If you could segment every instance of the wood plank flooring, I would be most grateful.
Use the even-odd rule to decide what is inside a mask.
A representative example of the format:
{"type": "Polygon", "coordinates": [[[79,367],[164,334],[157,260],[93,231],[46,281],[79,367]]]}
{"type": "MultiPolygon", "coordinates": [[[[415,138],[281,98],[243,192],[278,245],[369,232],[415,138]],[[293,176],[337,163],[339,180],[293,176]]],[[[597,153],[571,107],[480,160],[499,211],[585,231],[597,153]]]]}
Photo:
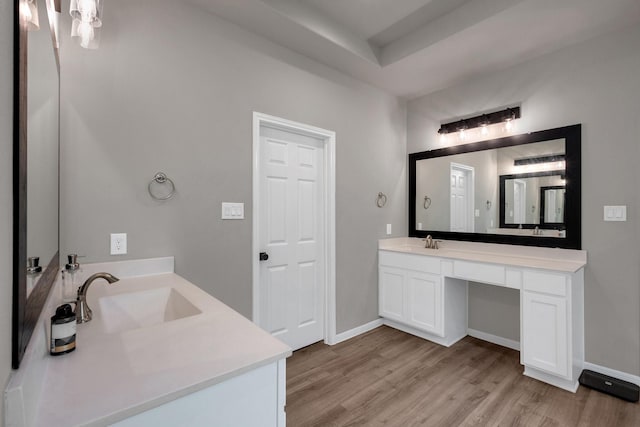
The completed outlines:
{"type": "Polygon", "coordinates": [[[335,346],[318,343],[295,352],[287,361],[287,425],[291,427],[306,426],[582,426],[615,427],[640,426],[640,406],[582,387],[574,394],[524,376],[518,352],[470,337],[466,338],[449,348],[444,347],[388,327],[384,326],[335,346]]]}

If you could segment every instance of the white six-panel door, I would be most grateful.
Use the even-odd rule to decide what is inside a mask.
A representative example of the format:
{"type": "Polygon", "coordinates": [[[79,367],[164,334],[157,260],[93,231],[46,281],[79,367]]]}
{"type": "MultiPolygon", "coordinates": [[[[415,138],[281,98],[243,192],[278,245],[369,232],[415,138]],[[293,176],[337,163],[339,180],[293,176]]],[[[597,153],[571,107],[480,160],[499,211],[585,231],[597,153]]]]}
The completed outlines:
{"type": "Polygon", "coordinates": [[[260,141],[260,191],[259,210],[260,250],[268,255],[268,259],[260,262],[260,326],[289,345],[295,350],[324,339],[324,285],[325,281],[324,202],[324,145],[322,141],[298,134],[280,130],[262,129],[260,141]]]}
{"type": "Polygon", "coordinates": [[[474,232],[474,220],[473,215],[474,205],[473,201],[474,195],[474,168],[469,166],[451,163],[450,174],[450,231],[459,232],[474,232]]]}

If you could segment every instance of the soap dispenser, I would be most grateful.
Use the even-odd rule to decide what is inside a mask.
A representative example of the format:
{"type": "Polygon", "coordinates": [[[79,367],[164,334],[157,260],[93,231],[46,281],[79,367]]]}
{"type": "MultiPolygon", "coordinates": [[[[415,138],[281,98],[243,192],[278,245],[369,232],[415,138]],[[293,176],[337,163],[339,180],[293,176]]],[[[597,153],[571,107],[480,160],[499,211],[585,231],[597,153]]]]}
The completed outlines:
{"type": "Polygon", "coordinates": [[[71,352],[76,349],[76,316],[72,309],[70,304],[63,304],[56,309],[55,315],[51,317],[50,344],[50,355],[59,355],[71,352]]]}
{"type": "Polygon", "coordinates": [[[78,256],[77,254],[68,254],[68,262],[63,273],[63,296],[62,294],[63,301],[76,301],[78,288],[82,285],[82,270],[77,260],[78,256]]]}

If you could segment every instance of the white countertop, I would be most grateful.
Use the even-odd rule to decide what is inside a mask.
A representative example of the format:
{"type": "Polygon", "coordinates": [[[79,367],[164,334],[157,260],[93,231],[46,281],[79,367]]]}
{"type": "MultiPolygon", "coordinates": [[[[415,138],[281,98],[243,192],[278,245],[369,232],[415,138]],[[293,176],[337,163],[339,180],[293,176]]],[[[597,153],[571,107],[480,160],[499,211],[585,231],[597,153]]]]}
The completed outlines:
{"type": "Polygon", "coordinates": [[[547,248],[513,245],[456,241],[439,241],[439,249],[428,249],[424,247],[425,243],[424,239],[403,237],[379,240],[378,250],[408,253],[426,256],[482,262],[498,264],[566,272],[575,272],[584,267],[587,261],[587,251],[555,248],[547,248]]]}
{"type": "Polygon", "coordinates": [[[176,274],[168,273],[149,276],[126,278],[110,285],[103,280],[95,281],[88,292],[88,303],[93,311],[93,321],[78,325],[76,351],[65,355],[50,358],[49,356],[35,426],[107,425],[175,399],[221,382],[258,367],[266,365],[291,355],[291,349],[224,304],[176,274]],[[169,322],[113,334],[107,334],[101,321],[99,298],[128,292],[159,288],[173,287],[195,304],[203,313],[169,322]]]}

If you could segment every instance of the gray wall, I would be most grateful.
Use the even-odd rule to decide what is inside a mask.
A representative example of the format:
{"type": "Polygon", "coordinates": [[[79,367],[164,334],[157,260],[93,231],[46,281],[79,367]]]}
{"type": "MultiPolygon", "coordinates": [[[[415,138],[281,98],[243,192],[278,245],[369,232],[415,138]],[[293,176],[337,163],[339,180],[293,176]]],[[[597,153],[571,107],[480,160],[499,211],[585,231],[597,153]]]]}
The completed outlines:
{"type": "Polygon", "coordinates": [[[62,75],[61,254],[75,252],[85,255],[84,262],[105,261],[175,255],[177,272],[248,317],[251,313],[251,285],[252,183],[252,111],[262,112],[337,132],[337,328],[339,333],[377,318],[377,239],[385,237],[385,223],[392,223],[395,236],[406,235],[406,106],[398,99],[258,37],[184,2],[111,0],[106,6],[100,50],[87,51],[63,38],[62,75]],[[150,200],[146,185],[157,171],[165,171],[175,182],[179,194],[172,200],[162,204],[150,200]],[[220,202],[245,202],[245,221],[220,221],[220,202]],[[128,232],[128,256],[109,256],[110,232],[128,232]],[[383,210],[375,207],[377,192],[384,191],[390,200],[383,210]]]}
{"type": "MultiPolygon", "coordinates": [[[[636,375],[640,374],[640,224],[638,220],[640,192],[640,170],[637,166],[640,153],[640,28],[631,28],[580,44],[526,63],[414,100],[408,104],[408,123],[407,136],[408,152],[415,152],[438,146],[436,132],[441,121],[509,105],[522,103],[522,117],[519,121],[518,133],[582,123],[582,194],[583,248],[588,251],[588,264],[585,271],[585,324],[587,361],[636,375]],[[603,223],[603,205],[628,205],[628,222],[603,223]]],[[[501,310],[497,304],[494,310],[484,310],[485,316],[496,316],[513,323],[513,310],[501,310]]],[[[470,293],[470,311],[477,301],[470,293]]],[[[488,320],[482,324],[496,323],[488,320]]],[[[496,334],[500,331],[485,331],[496,334]]]]}
{"type": "MultiPolygon", "coordinates": [[[[12,291],[13,229],[12,168],[12,124],[13,110],[12,106],[13,86],[12,82],[13,76],[13,2],[8,0],[0,0],[0,63],[4,69],[0,76],[0,344],[0,385],[4,391],[11,368],[11,311],[12,291]]],[[[4,405],[0,405],[0,425],[4,424],[4,405]]]]}

